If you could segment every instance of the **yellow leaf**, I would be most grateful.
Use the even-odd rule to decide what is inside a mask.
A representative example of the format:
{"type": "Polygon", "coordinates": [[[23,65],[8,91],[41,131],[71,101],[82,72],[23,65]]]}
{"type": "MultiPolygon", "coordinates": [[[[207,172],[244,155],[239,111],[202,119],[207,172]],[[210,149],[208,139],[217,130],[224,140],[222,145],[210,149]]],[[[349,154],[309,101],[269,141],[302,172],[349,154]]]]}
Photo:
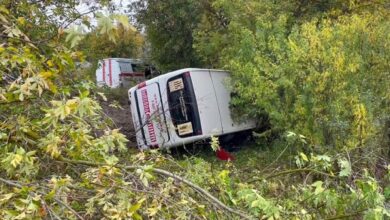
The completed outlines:
{"type": "Polygon", "coordinates": [[[49,144],[46,148],[46,152],[50,154],[52,156],[50,157],[57,158],[59,155],[60,157],[60,152],[58,148],[57,144],[49,144]]]}
{"type": "Polygon", "coordinates": [[[54,65],[52,61],[53,60],[49,60],[45,63],[47,63],[49,67],[53,67],[54,65]]]}
{"type": "Polygon", "coordinates": [[[27,215],[26,216],[26,212],[22,212],[22,213],[15,217],[13,218],[16,219],[26,219],[27,215]]]}
{"type": "Polygon", "coordinates": [[[59,28],[58,31],[58,35],[63,35],[64,33],[64,29],[63,28],[59,28]]]}
{"type": "Polygon", "coordinates": [[[301,158],[305,161],[309,161],[307,157],[304,153],[301,152],[300,154],[301,158]]]}
{"type": "Polygon", "coordinates": [[[40,74],[39,74],[42,78],[46,79],[51,77],[52,75],[53,77],[53,72],[49,71],[43,71],[45,72],[40,72],[40,74]]]}
{"type": "Polygon", "coordinates": [[[98,92],[97,94],[101,96],[104,101],[107,101],[107,99],[105,95],[103,94],[105,93],[98,92]]]}
{"type": "Polygon", "coordinates": [[[7,101],[7,99],[4,95],[0,93],[0,100],[5,101],[7,101]]]}
{"type": "Polygon", "coordinates": [[[1,12],[5,14],[9,14],[9,10],[7,9],[2,5],[0,7],[0,12],[1,12]]]}
{"type": "Polygon", "coordinates": [[[60,119],[63,120],[71,113],[71,108],[67,105],[66,104],[63,108],[63,111],[61,112],[60,119]]]}
{"type": "Polygon", "coordinates": [[[67,114],[70,114],[71,110],[75,110],[73,109],[77,108],[78,104],[79,104],[79,100],[77,99],[71,99],[67,101],[66,104],[67,110],[67,114]]]}
{"type": "Polygon", "coordinates": [[[51,81],[47,81],[48,86],[50,91],[54,93],[54,94],[58,93],[57,86],[52,83],[51,81]]]}
{"type": "Polygon", "coordinates": [[[19,100],[22,101],[24,100],[24,96],[23,93],[20,93],[19,96],[19,100]]]}
{"type": "Polygon", "coordinates": [[[0,196],[0,204],[4,204],[4,203],[9,201],[11,199],[14,194],[12,193],[7,193],[9,194],[4,194],[0,196]]]}
{"type": "Polygon", "coordinates": [[[11,162],[11,165],[15,167],[15,168],[22,162],[23,158],[21,155],[17,154],[15,154],[15,155],[11,162]]]}
{"type": "Polygon", "coordinates": [[[160,208],[161,207],[152,207],[154,208],[149,208],[147,209],[148,213],[149,216],[153,216],[156,215],[160,208]]]}
{"type": "Polygon", "coordinates": [[[19,17],[17,20],[19,24],[24,25],[26,22],[25,18],[23,17],[19,17]]]}
{"type": "Polygon", "coordinates": [[[38,90],[39,98],[42,94],[43,90],[41,86],[38,86],[38,90]]]}

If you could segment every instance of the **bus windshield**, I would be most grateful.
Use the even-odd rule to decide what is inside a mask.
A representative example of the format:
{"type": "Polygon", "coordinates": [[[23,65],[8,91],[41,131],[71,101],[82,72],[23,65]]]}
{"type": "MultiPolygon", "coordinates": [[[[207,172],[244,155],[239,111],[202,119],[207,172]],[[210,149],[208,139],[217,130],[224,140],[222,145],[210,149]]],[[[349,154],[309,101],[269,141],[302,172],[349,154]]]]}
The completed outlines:
{"type": "Polygon", "coordinates": [[[168,90],[168,96],[169,110],[173,124],[174,124],[177,135],[181,137],[186,137],[198,135],[202,134],[202,132],[199,114],[198,108],[196,100],[190,75],[189,73],[184,73],[168,80],[167,86],[168,90]]]}

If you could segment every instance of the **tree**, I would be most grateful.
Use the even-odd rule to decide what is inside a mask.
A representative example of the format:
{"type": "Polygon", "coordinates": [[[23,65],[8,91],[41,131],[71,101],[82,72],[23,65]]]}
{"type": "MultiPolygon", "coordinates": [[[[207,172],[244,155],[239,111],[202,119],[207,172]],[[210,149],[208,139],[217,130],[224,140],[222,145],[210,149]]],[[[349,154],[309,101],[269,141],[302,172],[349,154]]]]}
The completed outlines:
{"type": "Polygon", "coordinates": [[[217,25],[223,29],[208,25],[213,19],[205,19],[198,31],[196,49],[204,58],[220,56],[219,67],[231,70],[233,74],[231,85],[238,95],[233,100],[233,106],[239,106],[240,115],[250,115],[254,117],[261,115],[264,110],[269,114],[274,126],[295,131],[309,137],[315,145],[327,145],[339,148],[347,146],[360,146],[385,124],[389,109],[384,107],[388,101],[389,86],[381,80],[390,77],[384,69],[388,68],[386,62],[379,63],[373,60],[386,60],[388,55],[377,48],[387,48],[386,40],[388,23],[387,5],[380,2],[348,4],[343,1],[337,1],[331,4],[326,1],[314,1],[315,4],[308,5],[306,1],[259,1],[234,2],[228,1],[214,1],[215,10],[223,13],[227,25],[217,25]],[[377,120],[381,121],[380,126],[375,125],[377,120]],[[209,48],[214,48],[211,54],[209,48]],[[382,97],[377,99],[372,97],[382,97]]]}
{"type": "MultiPolygon", "coordinates": [[[[378,177],[371,183],[376,184],[382,180],[376,173],[376,167],[390,159],[382,156],[389,152],[390,77],[389,72],[389,38],[390,22],[388,1],[240,1],[219,0],[211,2],[215,11],[219,11],[223,16],[222,24],[218,18],[208,15],[198,27],[195,40],[195,48],[204,60],[216,60],[217,67],[229,70],[232,74],[229,84],[235,94],[231,103],[238,116],[243,117],[260,118],[266,112],[270,119],[273,129],[287,131],[287,137],[298,141],[291,146],[287,143],[286,149],[291,148],[298,151],[304,151],[314,155],[318,153],[330,154],[333,159],[345,153],[350,162],[344,159],[338,162],[341,169],[340,176],[349,176],[353,170],[358,172],[352,176],[365,179],[367,175],[378,177]]],[[[358,192],[361,181],[342,181],[335,184],[335,188],[328,186],[328,192],[322,192],[322,183],[336,183],[320,176],[321,181],[312,183],[326,201],[322,205],[326,206],[330,204],[332,193],[339,193],[337,201],[345,201],[354,196],[347,191],[358,192]]],[[[382,196],[378,194],[372,197],[377,203],[379,209],[366,207],[369,211],[352,215],[345,215],[351,207],[343,207],[337,202],[339,209],[334,211],[340,214],[341,218],[361,215],[365,218],[383,218],[389,214],[384,205],[382,196]]],[[[262,210],[261,214],[267,214],[271,208],[273,214],[279,214],[280,209],[275,211],[273,203],[252,191],[247,202],[253,207],[256,203],[253,199],[257,197],[258,210],[269,206],[269,210],[262,210]]],[[[323,167],[319,161],[328,157],[310,158],[303,153],[295,157],[298,168],[302,171],[302,161],[318,163],[316,167],[323,167]]],[[[320,204],[309,216],[323,215],[329,215],[329,208],[322,209],[320,204]]],[[[269,133],[256,135],[262,138],[269,133]]],[[[364,201],[355,201],[363,206],[364,201]]],[[[298,186],[302,189],[306,183],[298,186]]],[[[306,218],[304,214],[297,218],[306,218]]]]}
{"type": "Polygon", "coordinates": [[[95,29],[88,33],[86,35],[83,40],[79,45],[79,49],[86,54],[86,59],[91,62],[94,62],[100,59],[111,57],[117,57],[140,58],[143,56],[144,38],[135,28],[130,25],[126,27],[119,23],[118,26],[113,28],[111,35],[115,36],[115,41],[109,38],[108,34],[103,35],[98,33],[99,29],[95,29]]]}
{"type": "MultiPolygon", "coordinates": [[[[91,63],[92,66],[89,72],[92,73],[91,77],[94,78],[95,76],[94,71],[96,70],[99,60],[111,57],[124,58],[130,58],[137,59],[135,58],[145,59],[145,50],[144,37],[132,26],[124,27],[120,22],[111,30],[105,34],[101,34],[99,28],[93,28],[92,31],[84,34],[83,39],[78,45],[78,49],[85,54],[85,60],[91,63]],[[115,40],[111,39],[114,35],[115,40]]],[[[122,17],[126,20],[127,20],[127,17],[122,17]]]]}
{"type": "Polygon", "coordinates": [[[159,68],[164,71],[169,71],[181,68],[190,67],[201,67],[201,63],[193,48],[193,32],[200,20],[202,13],[202,1],[186,0],[182,0],[178,1],[174,0],[165,1],[147,0],[142,0],[134,3],[132,6],[136,14],[135,16],[137,21],[145,27],[146,39],[150,43],[151,51],[151,59],[156,62],[159,68]]]}

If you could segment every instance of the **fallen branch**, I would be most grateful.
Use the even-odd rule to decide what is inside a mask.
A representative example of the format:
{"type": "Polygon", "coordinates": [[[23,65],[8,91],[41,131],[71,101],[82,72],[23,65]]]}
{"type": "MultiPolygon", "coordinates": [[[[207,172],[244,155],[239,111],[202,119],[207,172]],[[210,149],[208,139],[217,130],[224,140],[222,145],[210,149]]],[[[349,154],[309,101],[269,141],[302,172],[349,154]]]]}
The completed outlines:
{"type": "Polygon", "coordinates": [[[327,218],[324,220],[332,220],[343,219],[347,219],[358,216],[365,211],[367,211],[367,209],[362,209],[364,210],[360,210],[356,212],[348,214],[336,216],[334,217],[327,218]]]}
{"type": "Polygon", "coordinates": [[[326,176],[331,177],[336,177],[324,172],[322,172],[314,169],[304,168],[300,168],[302,169],[298,169],[288,170],[284,171],[273,174],[270,175],[265,177],[255,178],[251,180],[248,181],[248,183],[250,183],[265,180],[277,177],[283,175],[292,174],[290,173],[308,172],[312,172],[326,176]]]}
{"type": "MultiPolygon", "coordinates": [[[[79,219],[83,220],[85,219],[81,216],[73,209],[71,207],[60,200],[56,198],[53,199],[57,202],[56,203],[63,206],[71,212],[79,219]]],[[[13,181],[5,179],[0,177],[0,181],[6,184],[14,187],[21,188],[23,187],[23,185],[13,181]]],[[[56,216],[57,218],[59,217],[57,216],[56,216]]]]}
{"type": "Polygon", "coordinates": [[[68,205],[60,200],[56,198],[53,199],[59,204],[63,206],[73,213],[73,214],[79,218],[79,219],[83,220],[85,219],[81,216],[73,209],[68,205]]]}
{"type": "Polygon", "coordinates": [[[330,174],[313,169],[307,168],[303,168],[301,169],[296,169],[284,171],[265,177],[265,179],[269,179],[282,175],[291,174],[289,173],[304,172],[312,172],[326,176],[333,177],[335,176],[330,175],[330,174]]]}
{"type": "Polygon", "coordinates": [[[171,177],[184,183],[191,187],[208,198],[222,208],[241,217],[245,219],[250,219],[249,217],[242,213],[229,207],[222,203],[222,202],[212,195],[207,191],[193,183],[179,176],[167,171],[161,169],[155,168],[151,170],[155,171],[153,172],[166,176],[171,177]]]}
{"type": "Polygon", "coordinates": [[[283,155],[290,145],[291,144],[287,144],[286,146],[274,161],[269,164],[264,168],[262,169],[260,173],[262,173],[278,161],[282,155],[283,155]]]}
{"type": "MultiPolygon", "coordinates": [[[[173,178],[189,186],[199,193],[201,194],[211,201],[217,206],[229,212],[239,216],[243,219],[251,219],[251,217],[245,214],[231,208],[226,205],[207,191],[199,186],[184,178],[168,171],[161,169],[155,168],[151,168],[150,171],[164,176],[173,178]]],[[[107,164],[103,163],[97,163],[88,161],[76,160],[72,160],[64,158],[58,158],[58,160],[66,163],[83,165],[92,166],[107,166],[107,164]]],[[[139,166],[130,166],[118,165],[114,165],[114,167],[129,170],[139,169],[143,169],[145,167],[139,166]]]]}

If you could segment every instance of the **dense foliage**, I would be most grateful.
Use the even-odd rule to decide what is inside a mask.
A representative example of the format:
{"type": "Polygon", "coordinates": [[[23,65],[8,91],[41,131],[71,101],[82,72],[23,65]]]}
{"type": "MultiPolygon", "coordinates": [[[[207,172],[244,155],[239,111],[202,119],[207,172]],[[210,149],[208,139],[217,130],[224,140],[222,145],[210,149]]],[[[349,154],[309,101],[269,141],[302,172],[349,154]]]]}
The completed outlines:
{"type": "MultiPolygon", "coordinates": [[[[349,5],[332,3],[333,7],[321,6],[321,14],[309,12],[305,15],[295,11],[299,9],[285,7],[287,3],[263,1],[245,2],[217,1],[215,4],[229,20],[229,24],[222,33],[207,28],[208,35],[219,33],[220,38],[229,39],[229,44],[225,44],[218,54],[222,57],[220,64],[233,71],[232,87],[239,96],[233,101],[234,106],[241,106],[241,114],[258,115],[264,110],[268,113],[274,125],[305,135],[313,144],[341,149],[374,144],[372,138],[384,133],[389,119],[388,114],[390,110],[390,86],[389,81],[390,77],[388,60],[390,55],[389,40],[390,23],[387,5],[362,3],[349,5]]],[[[200,30],[199,51],[208,46],[203,44],[204,31],[200,30]]]]}
{"type": "MultiPolygon", "coordinates": [[[[75,8],[81,1],[14,1],[2,0],[0,11],[0,218],[5,219],[214,219],[340,219],[350,218],[381,219],[390,217],[389,207],[390,193],[389,141],[390,85],[390,25],[388,1],[321,1],[218,0],[212,1],[139,1],[136,5],[138,20],[144,24],[154,60],[166,70],[203,64],[230,70],[233,74],[229,84],[236,95],[231,104],[239,117],[262,117],[267,114],[274,131],[260,134],[255,133],[257,144],[244,149],[236,154],[236,161],[224,163],[213,158],[214,153],[205,149],[198,155],[172,157],[155,151],[143,152],[129,152],[128,140],[102,111],[100,104],[105,98],[86,77],[86,73],[76,68],[75,63],[90,59],[99,59],[100,53],[106,55],[134,53],[143,39],[129,26],[126,16],[94,14],[98,24],[86,38],[81,29],[71,24],[86,20],[75,8]],[[110,50],[106,50],[105,44],[111,44],[110,50]]],[[[109,1],[96,1],[89,6],[92,13],[109,1]]],[[[218,148],[218,138],[211,138],[213,149],[218,148]]]]}
{"type": "Polygon", "coordinates": [[[150,52],[151,59],[155,62],[161,70],[165,72],[187,67],[201,67],[200,61],[192,46],[193,44],[193,31],[199,22],[202,13],[201,6],[203,1],[191,0],[169,0],[165,1],[153,0],[143,0],[139,1],[135,1],[132,5],[132,9],[136,12],[136,21],[145,28],[146,38],[151,45],[150,52]]]}
{"type": "MultiPolygon", "coordinates": [[[[300,215],[289,211],[290,204],[285,202],[292,198],[299,201],[299,195],[309,192],[301,189],[313,187],[317,188],[311,196],[321,198],[331,204],[321,204],[317,202],[310,204],[299,203],[291,210],[301,210],[301,218],[323,218],[332,214],[340,217],[364,216],[368,218],[380,218],[388,214],[385,208],[385,201],[380,193],[384,190],[386,195],[388,180],[382,175],[388,164],[390,117],[390,67],[388,62],[390,54],[390,27],[389,2],[384,0],[368,1],[299,1],[295,0],[283,1],[247,1],[215,0],[205,4],[197,4],[199,19],[194,19],[196,28],[192,28],[193,41],[192,46],[206,66],[226,69],[232,71],[232,77],[228,83],[235,95],[232,102],[236,116],[241,117],[263,118],[267,115],[273,130],[257,135],[260,143],[275,137],[275,132],[286,131],[289,137],[296,137],[302,144],[294,144],[294,149],[298,154],[295,165],[298,172],[311,173],[303,164],[314,163],[317,171],[326,172],[311,181],[304,180],[303,185],[298,182],[286,191],[278,195],[279,201],[274,203],[263,198],[267,190],[258,193],[259,188],[270,188],[269,182],[255,186],[256,194],[248,200],[255,207],[254,198],[260,197],[259,212],[269,217],[300,215]],[[355,193],[362,189],[362,184],[369,184],[375,192],[375,208],[362,200],[355,193]],[[332,176],[338,170],[340,179],[329,179],[326,175],[332,176]],[[314,208],[316,214],[305,212],[314,208]],[[280,201],[283,196],[288,200],[280,201]],[[328,192],[323,194],[325,187],[328,192]]],[[[145,23],[147,30],[156,30],[155,26],[145,23]]],[[[168,5],[170,11],[175,9],[174,4],[168,5]]],[[[290,174],[291,169],[281,173],[290,174]]],[[[284,140],[282,134],[279,139],[284,140]]],[[[167,55],[169,49],[165,48],[167,55]]]]}
{"type": "MultiPolygon", "coordinates": [[[[337,186],[327,185],[331,191],[339,193],[339,199],[346,200],[346,205],[344,212],[353,206],[353,202],[348,200],[350,193],[342,194],[359,186],[359,178],[377,174],[379,166],[386,166],[388,158],[382,156],[389,153],[390,73],[389,59],[390,53],[390,24],[389,5],[384,1],[361,2],[355,1],[341,1],[337,2],[319,1],[312,5],[297,1],[215,1],[214,6],[221,11],[228,22],[226,27],[217,29],[210,25],[209,18],[200,26],[196,48],[207,58],[210,52],[209,45],[203,42],[210,43],[220,57],[219,65],[232,71],[231,88],[237,94],[232,103],[239,115],[257,117],[268,114],[273,128],[291,131],[302,136],[306,146],[305,151],[335,155],[349,157],[349,162],[355,172],[353,180],[338,182],[337,186]],[[214,39],[229,39],[222,42],[214,39]],[[206,42],[204,38],[213,40],[206,42]],[[371,171],[366,173],[365,168],[371,171]]],[[[314,207],[323,207],[318,211],[330,209],[314,203],[314,207]]],[[[317,187],[323,181],[312,183],[317,187]]],[[[319,158],[306,159],[316,162],[319,158]]],[[[377,176],[381,182],[382,176],[377,176]]]]}
{"type": "MultiPolygon", "coordinates": [[[[74,28],[64,31],[57,23],[53,23],[48,20],[40,21],[47,11],[59,9],[66,16],[66,10],[74,8],[75,1],[58,1],[52,4],[26,0],[0,5],[0,30],[1,36],[0,55],[1,59],[0,68],[0,183],[0,219],[126,219],[130,218],[139,219],[148,216],[158,218],[188,217],[210,213],[234,212],[206,191],[186,180],[169,172],[152,167],[168,160],[154,153],[150,155],[142,153],[130,155],[124,153],[127,149],[125,136],[111,126],[110,121],[102,112],[97,98],[105,99],[104,94],[96,93],[93,84],[85,80],[85,76],[82,71],[75,69],[75,62],[81,62],[85,59],[83,53],[73,50],[82,39],[83,35],[74,28]],[[217,205],[205,206],[208,202],[197,195],[202,195],[214,201],[217,205]],[[29,8],[33,9],[34,16],[29,17],[29,8]],[[40,30],[37,36],[35,31],[29,32],[30,28],[40,30]],[[45,28],[48,24],[54,28],[45,28]]],[[[117,42],[113,24],[121,23],[123,27],[128,26],[123,16],[100,17],[96,32],[109,35],[113,42],[117,42]]]]}
{"type": "MultiPolygon", "coordinates": [[[[128,23],[128,19],[125,15],[119,16],[110,16],[119,18],[124,21],[116,24],[112,23],[110,18],[105,17],[98,13],[98,20],[101,27],[93,30],[87,33],[80,32],[76,30],[75,33],[82,38],[77,44],[77,50],[81,51],[85,57],[85,63],[81,63],[80,67],[84,64],[89,64],[90,68],[86,68],[91,80],[95,80],[95,71],[98,67],[99,61],[106,58],[123,58],[142,59],[148,62],[148,57],[145,57],[145,52],[146,50],[144,42],[144,37],[133,26],[128,23]]],[[[87,80],[87,77],[83,78],[87,80]]]]}
{"type": "Polygon", "coordinates": [[[109,57],[119,57],[138,58],[142,58],[144,50],[144,38],[134,27],[130,26],[127,28],[120,25],[116,26],[112,24],[110,32],[110,35],[105,34],[97,33],[97,30],[87,33],[79,45],[79,49],[86,55],[86,60],[90,62],[95,63],[99,60],[109,57]],[[110,39],[112,35],[114,40],[110,39]]]}

